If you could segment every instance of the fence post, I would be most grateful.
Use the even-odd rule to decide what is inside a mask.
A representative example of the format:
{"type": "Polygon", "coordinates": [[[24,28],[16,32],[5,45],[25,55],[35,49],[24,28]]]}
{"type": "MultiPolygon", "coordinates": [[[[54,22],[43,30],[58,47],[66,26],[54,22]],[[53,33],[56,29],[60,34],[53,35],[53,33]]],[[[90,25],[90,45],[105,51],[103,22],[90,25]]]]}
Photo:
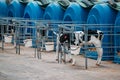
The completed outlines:
{"type": "Polygon", "coordinates": [[[87,53],[87,49],[88,45],[87,47],[87,42],[88,38],[87,40],[88,32],[88,30],[87,25],[84,25],[84,29],[85,37],[84,36],[85,40],[85,50],[84,48],[85,52],[85,69],[88,69],[88,64],[87,53]]]}

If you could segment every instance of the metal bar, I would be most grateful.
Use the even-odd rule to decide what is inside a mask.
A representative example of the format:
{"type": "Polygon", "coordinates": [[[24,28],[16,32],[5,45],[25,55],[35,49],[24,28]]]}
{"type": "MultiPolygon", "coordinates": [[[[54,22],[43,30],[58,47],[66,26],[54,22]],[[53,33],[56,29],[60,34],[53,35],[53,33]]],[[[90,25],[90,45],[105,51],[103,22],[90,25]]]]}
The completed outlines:
{"type": "Polygon", "coordinates": [[[88,69],[88,65],[87,52],[87,45],[86,42],[87,44],[87,40],[88,32],[87,27],[84,27],[85,37],[85,69],[88,69]]]}
{"type": "Polygon", "coordinates": [[[4,26],[3,24],[1,28],[2,38],[2,50],[4,50],[4,26]]]}

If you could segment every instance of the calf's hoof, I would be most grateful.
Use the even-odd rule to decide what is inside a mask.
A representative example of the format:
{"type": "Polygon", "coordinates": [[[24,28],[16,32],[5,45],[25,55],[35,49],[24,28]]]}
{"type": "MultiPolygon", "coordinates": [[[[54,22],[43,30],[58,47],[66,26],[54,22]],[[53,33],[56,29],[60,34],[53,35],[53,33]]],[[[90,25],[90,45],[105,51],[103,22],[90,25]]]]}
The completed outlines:
{"type": "Polygon", "coordinates": [[[72,64],[72,66],[75,66],[76,62],[77,61],[73,61],[72,64]]]}
{"type": "Polygon", "coordinates": [[[67,62],[72,63],[74,61],[71,59],[67,62]]]}
{"type": "Polygon", "coordinates": [[[58,61],[58,59],[54,59],[57,61],[58,61]]]}
{"type": "Polygon", "coordinates": [[[96,66],[100,66],[101,65],[96,63],[96,66]]]}
{"type": "Polygon", "coordinates": [[[65,63],[66,62],[65,59],[63,59],[61,60],[65,63]]]}
{"type": "Polygon", "coordinates": [[[72,66],[75,66],[75,63],[72,63],[72,66]]]}

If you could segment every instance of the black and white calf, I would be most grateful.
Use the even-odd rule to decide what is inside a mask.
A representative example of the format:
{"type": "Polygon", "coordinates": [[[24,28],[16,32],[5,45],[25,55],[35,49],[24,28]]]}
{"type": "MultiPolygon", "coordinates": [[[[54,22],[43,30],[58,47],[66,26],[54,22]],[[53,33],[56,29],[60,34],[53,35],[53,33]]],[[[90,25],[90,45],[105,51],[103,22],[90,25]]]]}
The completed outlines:
{"type": "MultiPolygon", "coordinates": [[[[70,60],[72,60],[72,65],[75,65],[76,61],[73,54],[72,56],[71,53],[71,45],[79,46],[79,48],[85,44],[85,40],[84,39],[85,33],[82,31],[74,31],[73,36],[74,34],[74,40],[71,40],[71,33],[65,33],[58,35],[57,33],[57,44],[61,44],[62,50],[64,49],[63,46],[63,44],[66,42],[69,44],[65,46],[67,47],[70,60]]],[[[103,53],[103,49],[101,45],[102,45],[103,33],[102,31],[98,30],[88,30],[87,35],[87,39],[86,37],[87,41],[86,43],[89,45],[90,44],[94,44],[95,47],[98,54],[98,56],[97,60],[96,65],[100,65],[103,53]]],[[[58,46],[56,46],[57,53],[56,51],[57,54],[56,55],[58,58],[58,46]]],[[[80,53],[79,52],[77,53],[72,53],[76,55],[80,53]]]]}

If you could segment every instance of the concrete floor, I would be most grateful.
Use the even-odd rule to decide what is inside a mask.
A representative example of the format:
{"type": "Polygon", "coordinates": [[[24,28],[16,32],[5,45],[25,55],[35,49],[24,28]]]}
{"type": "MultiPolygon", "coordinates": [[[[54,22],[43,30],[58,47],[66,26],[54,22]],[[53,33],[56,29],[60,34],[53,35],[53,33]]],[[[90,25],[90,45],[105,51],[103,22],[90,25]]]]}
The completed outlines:
{"type": "Polygon", "coordinates": [[[3,52],[0,48],[0,80],[120,80],[120,66],[119,64],[115,64],[109,61],[102,61],[102,62],[101,66],[96,66],[95,64],[95,60],[89,59],[88,60],[88,68],[86,71],[84,64],[85,66],[85,60],[83,56],[76,56],[77,62],[75,66],[71,66],[71,64],[69,63],[63,64],[65,63],[59,64],[55,61],[55,56],[54,52],[44,53],[42,53],[42,58],[41,60],[36,58],[34,58],[34,49],[30,48],[21,47],[21,54],[19,55],[15,54],[15,50],[14,48],[6,47],[4,51],[3,52]]]}

